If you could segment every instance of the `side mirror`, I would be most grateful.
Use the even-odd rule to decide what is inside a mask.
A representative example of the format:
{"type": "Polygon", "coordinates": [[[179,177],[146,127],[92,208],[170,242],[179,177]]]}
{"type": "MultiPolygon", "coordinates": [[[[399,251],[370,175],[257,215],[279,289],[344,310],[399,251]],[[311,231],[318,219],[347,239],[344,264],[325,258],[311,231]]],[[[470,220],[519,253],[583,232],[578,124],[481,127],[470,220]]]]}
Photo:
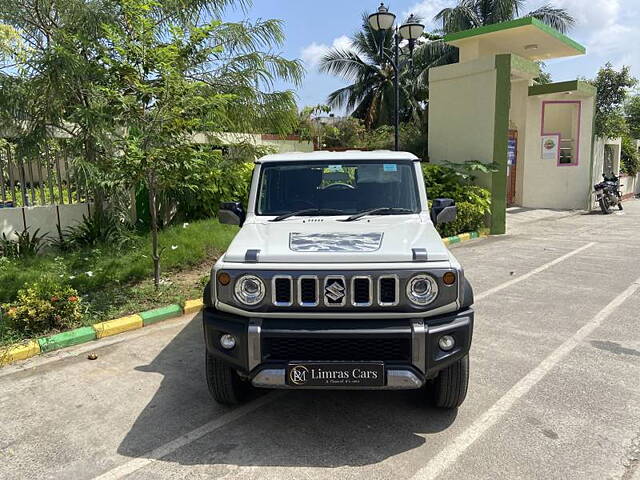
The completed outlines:
{"type": "Polygon", "coordinates": [[[242,226],[246,218],[246,213],[241,203],[239,202],[226,202],[221,204],[219,209],[218,216],[220,223],[225,224],[242,226]]]}
{"type": "Polygon", "coordinates": [[[457,209],[453,200],[446,198],[441,198],[433,200],[430,216],[432,221],[435,225],[453,222],[456,218],[457,214],[457,209]]]}

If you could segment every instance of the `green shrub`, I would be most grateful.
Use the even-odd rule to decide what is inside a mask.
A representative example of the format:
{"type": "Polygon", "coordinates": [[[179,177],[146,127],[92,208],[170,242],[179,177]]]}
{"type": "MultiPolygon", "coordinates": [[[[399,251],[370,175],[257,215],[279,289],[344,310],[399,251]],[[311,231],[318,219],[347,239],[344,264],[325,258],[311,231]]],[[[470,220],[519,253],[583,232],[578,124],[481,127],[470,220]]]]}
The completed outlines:
{"type": "Polygon", "coordinates": [[[9,328],[30,335],[40,335],[56,330],[68,329],[79,324],[82,319],[81,300],[76,290],[68,285],[57,282],[49,278],[43,278],[19,290],[16,302],[2,305],[3,315],[9,328]]]}
{"type": "Polygon", "coordinates": [[[454,222],[438,226],[438,230],[444,237],[472,231],[476,231],[485,226],[485,218],[490,213],[491,201],[490,192],[484,188],[466,183],[465,178],[469,178],[467,174],[462,174],[449,167],[425,163],[422,167],[428,198],[432,200],[438,198],[451,198],[456,202],[457,210],[457,217],[454,222]]]}
{"type": "Polygon", "coordinates": [[[81,222],[62,231],[58,230],[58,237],[51,243],[55,248],[62,252],[85,247],[96,247],[102,245],[106,245],[118,249],[122,249],[129,246],[133,240],[133,231],[125,225],[119,223],[117,219],[111,214],[105,211],[100,214],[94,214],[89,216],[83,215],[81,222]]]}
{"type": "Polygon", "coordinates": [[[37,254],[43,246],[46,235],[39,235],[39,228],[34,233],[29,232],[29,226],[20,233],[14,232],[15,239],[8,237],[3,232],[0,241],[0,256],[4,257],[19,258],[24,258],[31,257],[37,254]]]}
{"type": "Polygon", "coordinates": [[[457,216],[455,221],[447,224],[439,225],[437,228],[440,233],[443,237],[453,236],[462,233],[474,231],[477,231],[484,226],[485,218],[485,212],[482,206],[472,203],[463,201],[461,202],[456,202],[457,210],[457,216]]]}
{"type": "Polygon", "coordinates": [[[621,154],[621,171],[628,175],[635,176],[640,170],[640,156],[636,148],[634,140],[628,136],[622,137],[621,154]]]}
{"type": "Polygon", "coordinates": [[[229,161],[225,164],[221,164],[211,168],[207,174],[202,176],[199,188],[195,189],[184,188],[180,187],[167,192],[167,196],[177,202],[179,218],[183,220],[191,220],[209,218],[217,216],[220,203],[227,201],[238,201],[247,203],[251,177],[254,166],[253,162],[235,162],[229,161]]]}

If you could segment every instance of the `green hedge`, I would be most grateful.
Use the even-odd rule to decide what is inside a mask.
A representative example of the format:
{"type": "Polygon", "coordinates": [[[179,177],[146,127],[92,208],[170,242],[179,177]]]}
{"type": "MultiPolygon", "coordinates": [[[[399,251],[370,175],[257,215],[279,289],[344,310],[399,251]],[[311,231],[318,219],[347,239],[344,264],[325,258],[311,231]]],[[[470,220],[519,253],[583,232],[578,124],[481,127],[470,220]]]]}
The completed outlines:
{"type": "Polygon", "coordinates": [[[457,217],[454,222],[438,226],[438,230],[442,236],[452,236],[457,234],[479,230],[485,226],[485,219],[490,212],[491,196],[488,190],[478,186],[469,184],[459,173],[452,169],[444,166],[424,163],[422,167],[428,198],[432,200],[438,198],[451,198],[456,202],[457,210],[457,217]]]}

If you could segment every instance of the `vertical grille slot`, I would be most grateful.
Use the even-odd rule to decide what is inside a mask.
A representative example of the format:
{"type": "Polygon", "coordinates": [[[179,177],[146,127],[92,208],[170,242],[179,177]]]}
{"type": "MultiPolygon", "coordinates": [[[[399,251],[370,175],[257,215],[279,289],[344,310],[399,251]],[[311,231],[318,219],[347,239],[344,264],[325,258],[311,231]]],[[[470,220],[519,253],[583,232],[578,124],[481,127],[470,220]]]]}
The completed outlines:
{"type": "Polygon", "coordinates": [[[292,305],[293,290],[293,286],[291,277],[285,276],[277,276],[273,278],[273,301],[274,305],[279,306],[288,306],[292,305]]]}
{"type": "Polygon", "coordinates": [[[379,287],[378,298],[380,306],[392,306],[398,304],[398,279],[394,276],[389,276],[385,277],[381,277],[379,280],[379,287]]]}
{"type": "Polygon", "coordinates": [[[372,294],[371,289],[371,279],[368,277],[354,277],[352,280],[352,304],[355,306],[370,306],[372,302],[371,298],[372,294]]]}
{"type": "Polygon", "coordinates": [[[318,306],[318,279],[315,277],[303,276],[299,278],[299,304],[302,306],[318,306]]]}

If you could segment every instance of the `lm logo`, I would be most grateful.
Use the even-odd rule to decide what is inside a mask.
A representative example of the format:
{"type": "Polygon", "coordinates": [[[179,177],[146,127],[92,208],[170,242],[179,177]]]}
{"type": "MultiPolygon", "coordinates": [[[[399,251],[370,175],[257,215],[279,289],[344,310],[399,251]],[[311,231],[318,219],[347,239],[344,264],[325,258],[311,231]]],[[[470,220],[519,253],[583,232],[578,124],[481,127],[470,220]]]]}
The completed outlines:
{"type": "Polygon", "coordinates": [[[303,385],[307,382],[309,371],[306,367],[301,365],[298,365],[290,369],[289,375],[290,381],[294,384],[299,385],[303,385]]]}

